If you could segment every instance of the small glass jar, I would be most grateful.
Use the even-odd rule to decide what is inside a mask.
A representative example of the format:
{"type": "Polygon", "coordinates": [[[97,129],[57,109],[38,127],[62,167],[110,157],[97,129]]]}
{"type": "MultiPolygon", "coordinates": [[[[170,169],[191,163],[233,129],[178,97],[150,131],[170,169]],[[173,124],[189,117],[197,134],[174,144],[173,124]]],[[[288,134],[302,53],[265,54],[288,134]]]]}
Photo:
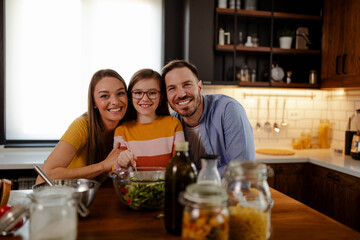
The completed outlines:
{"type": "Polygon", "coordinates": [[[322,119],[320,120],[319,131],[319,147],[322,148],[330,148],[329,138],[330,130],[330,123],[328,119],[322,119]]]}
{"type": "Polygon", "coordinates": [[[316,84],[317,82],[317,72],[314,70],[310,70],[309,73],[309,83],[312,84],[316,84]]]}
{"type": "Polygon", "coordinates": [[[271,209],[273,205],[273,201],[271,198],[270,190],[267,181],[267,176],[272,176],[273,172],[272,169],[263,164],[248,161],[232,160],[229,165],[226,176],[229,199],[229,214],[230,218],[229,225],[229,239],[256,240],[264,240],[270,238],[271,220],[271,209]]]}
{"type": "Polygon", "coordinates": [[[220,174],[217,167],[219,160],[219,156],[215,155],[205,155],[200,157],[201,163],[201,169],[198,175],[197,179],[197,183],[202,184],[210,184],[221,185],[221,179],[220,174]]]}
{"type": "Polygon", "coordinates": [[[306,131],[301,133],[301,137],[302,147],[305,149],[310,149],[311,147],[311,135],[310,131],[306,131]]]}
{"type": "Polygon", "coordinates": [[[77,236],[77,202],[74,198],[74,188],[63,186],[50,186],[52,187],[47,187],[34,193],[31,197],[32,201],[30,205],[30,239],[60,239],[75,240],[77,236]]]}
{"type": "Polygon", "coordinates": [[[229,235],[229,215],[227,205],[228,196],[226,189],[220,186],[212,184],[192,184],[187,187],[185,192],[180,197],[180,201],[185,205],[183,214],[182,237],[183,240],[201,240],[205,239],[214,240],[227,240],[229,235]]]}

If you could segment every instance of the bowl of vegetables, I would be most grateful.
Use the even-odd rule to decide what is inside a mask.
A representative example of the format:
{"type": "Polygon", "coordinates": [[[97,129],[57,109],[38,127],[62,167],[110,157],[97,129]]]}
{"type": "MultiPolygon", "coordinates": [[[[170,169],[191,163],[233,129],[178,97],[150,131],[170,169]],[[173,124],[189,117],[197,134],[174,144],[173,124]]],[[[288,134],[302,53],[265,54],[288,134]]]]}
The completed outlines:
{"type": "Polygon", "coordinates": [[[122,168],[111,171],[108,177],[112,178],[115,191],[121,202],[121,203],[134,210],[142,210],[146,211],[157,210],[162,210],[164,205],[165,193],[165,167],[137,167],[137,169],[128,168],[126,169],[122,168]]]}

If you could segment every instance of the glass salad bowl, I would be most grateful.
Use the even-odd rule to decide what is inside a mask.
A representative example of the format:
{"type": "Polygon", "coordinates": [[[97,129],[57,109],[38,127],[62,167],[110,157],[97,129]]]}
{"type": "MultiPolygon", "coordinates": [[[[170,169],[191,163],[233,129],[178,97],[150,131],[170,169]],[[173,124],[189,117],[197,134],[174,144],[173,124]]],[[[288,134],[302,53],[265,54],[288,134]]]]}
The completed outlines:
{"type": "Polygon", "coordinates": [[[130,167],[131,168],[125,168],[116,169],[109,173],[109,177],[112,178],[115,191],[121,202],[121,203],[134,210],[143,210],[147,211],[156,210],[162,210],[164,205],[165,193],[165,173],[166,169],[163,167],[137,167],[136,171],[130,167]]]}

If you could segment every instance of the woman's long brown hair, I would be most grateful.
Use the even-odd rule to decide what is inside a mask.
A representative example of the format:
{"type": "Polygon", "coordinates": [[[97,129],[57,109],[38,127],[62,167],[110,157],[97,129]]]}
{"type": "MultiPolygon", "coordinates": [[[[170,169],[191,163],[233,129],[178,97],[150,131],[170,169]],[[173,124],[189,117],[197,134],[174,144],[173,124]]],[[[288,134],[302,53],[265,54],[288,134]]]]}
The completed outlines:
{"type": "MultiPolygon", "coordinates": [[[[116,78],[124,84],[126,91],[126,84],[123,78],[115,71],[111,69],[104,69],[96,72],[93,76],[89,85],[88,96],[88,112],[83,115],[88,118],[88,130],[89,134],[88,139],[88,157],[87,161],[88,165],[100,162],[105,159],[110,152],[113,146],[106,146],[103,139],[103,135],[104,127],[102,123],[101,116],[98,109],[94,109],[95,104],[93,95],[95,87],[98,82],[105,77],[112,77],[116,78]]],[[[123,121],[119,121],[119,124],[123,121]]]]}

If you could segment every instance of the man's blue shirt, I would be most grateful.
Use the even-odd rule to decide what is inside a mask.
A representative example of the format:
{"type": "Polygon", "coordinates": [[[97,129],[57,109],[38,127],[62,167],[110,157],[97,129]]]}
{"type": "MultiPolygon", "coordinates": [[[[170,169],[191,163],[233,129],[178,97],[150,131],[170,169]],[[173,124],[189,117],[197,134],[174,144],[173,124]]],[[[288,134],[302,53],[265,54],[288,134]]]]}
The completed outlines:
{"type": "MultiPolygon", "coordinates": [[[[255,153],[253,133],[251,125],[247,117],[245,110],[239,102],[232,98],[225,95],[217,94],[212,95],[203,95],[204,109],[199,121],[201,138],[207,154],[214,155],[218,155],[220,159],[218,167],[219,173],[223,176],[226,164],[227,166],[230,161],[235,159],[242,160],[248,160],[255,161],[255,153]]],[[[185,123],[183,119],[176,111],[173,115],[179,119],[184,127],[185,123]]]]}

